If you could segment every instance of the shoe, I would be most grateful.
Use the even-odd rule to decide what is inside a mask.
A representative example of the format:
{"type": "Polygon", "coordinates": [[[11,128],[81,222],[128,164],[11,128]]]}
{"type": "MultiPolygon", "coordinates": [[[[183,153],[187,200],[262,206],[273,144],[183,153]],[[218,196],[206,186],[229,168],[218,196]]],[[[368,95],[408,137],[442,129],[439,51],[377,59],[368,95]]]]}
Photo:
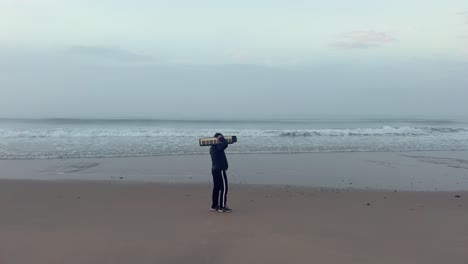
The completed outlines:
{"type": "Polygon", "coordinates": [[[221,207],[217,209],[218,212],[223,213],[231,213],[232,211],[233,210],[227,207],[221,207]]]}
{"type": "Polygon", "coordinates": [[[211,207],[210,211],[218,211],[219,208],[217,207],[211,207]]]}

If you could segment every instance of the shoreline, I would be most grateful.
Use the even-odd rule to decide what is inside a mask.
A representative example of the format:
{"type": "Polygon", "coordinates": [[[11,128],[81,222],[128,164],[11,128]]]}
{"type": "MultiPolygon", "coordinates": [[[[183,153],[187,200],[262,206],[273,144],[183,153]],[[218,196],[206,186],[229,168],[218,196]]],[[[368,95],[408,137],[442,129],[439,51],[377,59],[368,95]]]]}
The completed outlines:
{"type": "MultiPolygon", "coordinates": [[[[294,155],[327,154],[342,154],[365,153],[431,153],[441,153],[445,154],[456,153],[468,153],[468,150],[410,150],[404,151],[400,150],[390,151],[371,151],[368,150],[364,151],[335,151],[313,152],[308,151],[300,152],[231,152],[225,153],[230,156],[243,155],[294,155]]],[[[40,158],[0,158],[0,161],[18,161],[25,160],[23,161],[38,160],[70,160],[77,159],[75,160],[86,159],[122,159],[145,158],[172,157],[209,156],[209,153],[205,152],[203,153],[173,154],[169,154],[132,156],[119,156],[97,157],[69,157],[40,158]]]]}
{"type": "MultiPolygon", "coordinates": [[[[468,190],[468,151],[440,151],[436,152],[372,152],[326,153],[270,154],[251,154],[247,155],[228,153],[229,163],[228,178],[232,184],[286,185],[322,188],[415,191],[445,191],[468,190]]],[[[211,179],[209,155],[179,155],[172,156],[135,157],[129,158],[94,158],[31,160],[0,160],[0,179],[61,180],[113,181],[171,183],[210,183],[211,179]]]]}

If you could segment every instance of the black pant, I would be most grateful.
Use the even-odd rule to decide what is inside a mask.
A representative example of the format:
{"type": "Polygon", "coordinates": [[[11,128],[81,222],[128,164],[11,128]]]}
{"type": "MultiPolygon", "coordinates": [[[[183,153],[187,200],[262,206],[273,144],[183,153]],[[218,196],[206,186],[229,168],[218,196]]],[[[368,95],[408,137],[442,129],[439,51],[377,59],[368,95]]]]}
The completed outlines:
{"type": "Polygon", "coordinates": [[[212,202],[212,208],[219,207],[226,207],[227,197],[228,188],[228,184],[226,172],[225,170],[212,170],[213,179],[213,183],[212,202]]]}

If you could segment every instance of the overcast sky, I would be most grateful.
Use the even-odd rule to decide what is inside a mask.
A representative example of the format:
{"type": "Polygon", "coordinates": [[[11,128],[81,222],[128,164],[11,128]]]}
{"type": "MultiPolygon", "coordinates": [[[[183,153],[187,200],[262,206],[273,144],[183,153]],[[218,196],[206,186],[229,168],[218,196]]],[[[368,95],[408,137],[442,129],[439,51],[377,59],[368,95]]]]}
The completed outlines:
{"type": "Polygon", "coordinates": [[[305,1],[255,0],[221,1],[89,0],[0,0],[0,117],[149,118],[227,118],[231,119],[280,118],[298,118],[327,116],[468,117],[468,0],[409,0],[305,1]]]}

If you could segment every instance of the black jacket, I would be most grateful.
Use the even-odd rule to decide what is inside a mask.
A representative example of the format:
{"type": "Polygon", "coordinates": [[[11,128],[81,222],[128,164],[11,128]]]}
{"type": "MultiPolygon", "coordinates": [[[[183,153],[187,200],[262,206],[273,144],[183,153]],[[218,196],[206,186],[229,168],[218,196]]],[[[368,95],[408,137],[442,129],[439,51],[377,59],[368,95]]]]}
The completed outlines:
{"type": "Polygon", "coordinates": [[[228,163],[225,152],[224,151],[228,146],[227,140],[222,137],[219,139],[221,143],[216,145],[212,145],[210,149],[210,153],[212,161],[212,170],[227,170],[228,168],[228,163]]]}

